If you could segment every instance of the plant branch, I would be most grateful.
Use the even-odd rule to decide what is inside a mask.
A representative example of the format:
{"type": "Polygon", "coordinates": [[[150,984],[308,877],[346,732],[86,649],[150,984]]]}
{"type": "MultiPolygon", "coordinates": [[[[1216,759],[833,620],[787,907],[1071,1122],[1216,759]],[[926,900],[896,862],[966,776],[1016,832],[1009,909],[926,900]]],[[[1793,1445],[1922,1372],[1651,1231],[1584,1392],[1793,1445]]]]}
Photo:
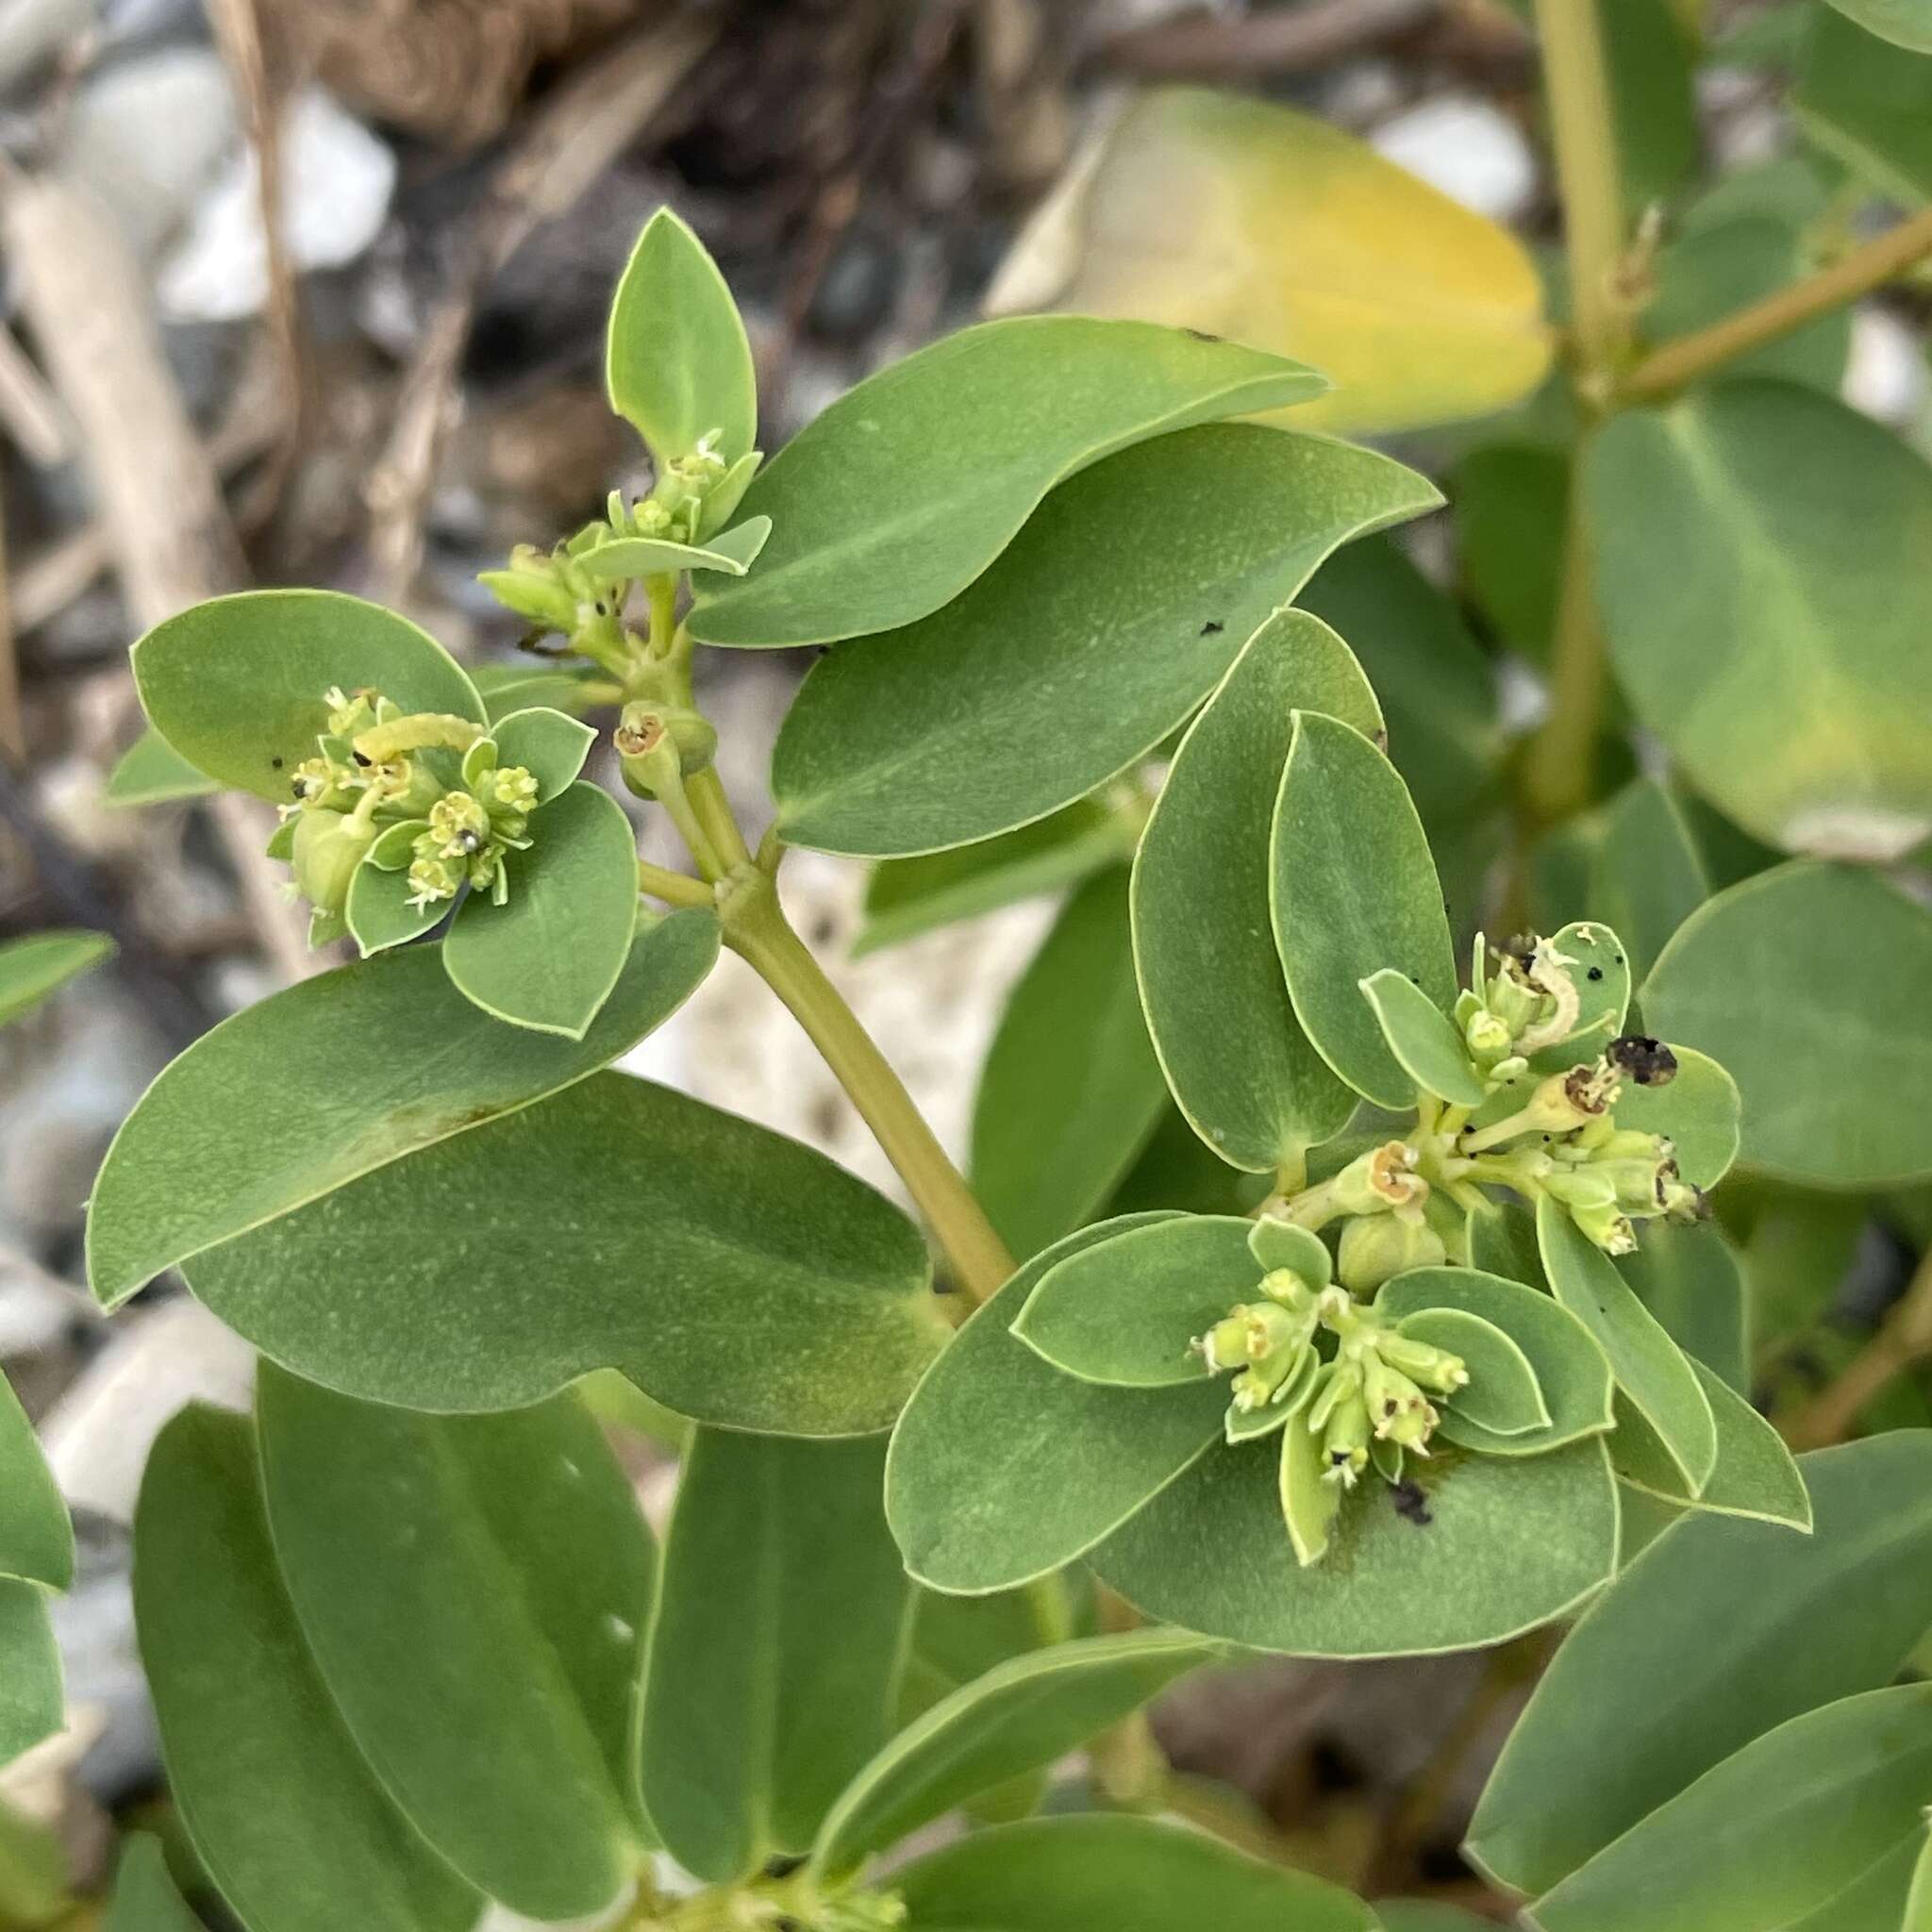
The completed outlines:
{"type": "Polygon", "coordinates": [[[1922,1258],[1910,1283],[1875,1335],[1813,1402],[1783,1426],[1786,1439],[1792,1450],[1818,1448],[1842,1441],[1853,1433],[1859,1411],[1896,1376],[1932,1356],[1932,1250],[1922,1258]]]}
{"type": "Polygon", "coordinates": [[[1557,823],[1582,808],[1591,797],[1596,746],[1607,687],[1604,643],[1591,577],[1590,561],[1578,507],[1573,464],[1572,499],[1564,540],[1560,584],[1550,661],[1547,715],[1526,750],[1523,767],[1523,796],[1529,819],[1539,827],[1557,823]]]}
{"type": "Polygon", "coordinates": [[[1537,0],[1535,8],[1569,258],[1573,334],[1584,386],[1601,386],[1624,342],[1628,313],[1616,287],[1625,244],[1615,130],[1597,0],[1537,0]]]}
{"type": "Polygon", "coordinates": [[[712,907],[716,904],[713,888],[700,880],[641,858],[638,863],[640,891],[681,907],[712,907]]]}
{"type": "Polygon", "coordinates": [[[984,1303],[1013,1273],[1014,1261],[895,1073],[783,914],[771,878],[746,866],[736,877],[723,902],[725,941],[750,963],[793,1014],[818,1048],[903,1181],[946,1255],[960,1286],[974,1303],[984,1303]]]}
{"type": "Polygon", "coordinates": [[[1641,402],[1657,399],[1716,371],[1739,358],[1873,291],[1932,255],[1932,208],[1842,256],[1839,260],[1709,326],[1672,341],[1640,360],[1618,387],[1619,401],[1641,402]]]}

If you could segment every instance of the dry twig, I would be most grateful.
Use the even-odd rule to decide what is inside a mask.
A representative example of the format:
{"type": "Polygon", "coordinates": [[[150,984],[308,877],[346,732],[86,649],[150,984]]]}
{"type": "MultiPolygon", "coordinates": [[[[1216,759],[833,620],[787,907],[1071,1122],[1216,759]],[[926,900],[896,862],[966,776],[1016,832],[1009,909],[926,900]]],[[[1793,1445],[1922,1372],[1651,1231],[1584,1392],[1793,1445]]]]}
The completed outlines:
{"type": "Polygon", "coordinates": [[[1103,65],[1142,77],[1237,80],[1319,68],[1419,26],[1439,9],[1440,0],[1309,0],[1309,4],[1241,15],[1190,15],[1121,33],[1098,50],[1103,65]]]}

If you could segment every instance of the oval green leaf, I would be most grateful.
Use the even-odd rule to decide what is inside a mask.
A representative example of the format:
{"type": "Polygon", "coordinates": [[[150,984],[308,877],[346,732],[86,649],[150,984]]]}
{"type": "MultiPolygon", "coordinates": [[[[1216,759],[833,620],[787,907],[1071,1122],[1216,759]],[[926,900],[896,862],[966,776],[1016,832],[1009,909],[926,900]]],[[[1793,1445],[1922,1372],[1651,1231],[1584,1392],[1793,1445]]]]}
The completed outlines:
{"type": "Polygon", "coordinates": [[[1683,1518],[1642,1552],[1565,1642],[1510,1737],[1471,1826],[1470,1850],[1498,1880],[1531,1895],[1544,1891],[1732,1753],[1791,1716],[1890,1681],[1924,1632],[1925,1602],[1932,1599],[1932,1431],[1896,1432],[1799,1458],[1815,1514],[1809,1538],[1774,1524],[1696,1514],[1683,1518]]]}
{"type": "Polygon", "coordinates": [[[1259,1269],[1247,1241],[1251,1223],[1232,1217],[1190,1216],[1120,1233],[1069,1256],[1046,1272],[1011,1325],[1012,1332],[1055,1368],[1086,1381],[1125,1388],[1160,1388],[1202,1379],[1210,1374],[1203,1356],[1190,1344],[1228,1313],[1233,1305],[1258,1294],[1259,1269]]]}
{"type": "Polygon", "coordinates": [[[606,1074],[425,1148],[190,1259],[182,1269],[195,1293],[234,1329],[292,1372],[356,1396],[437,1411],[491,1410],[531,1404],[594,1368],[615,1367],[664,1406],[695,1420],[786,1434],[845,1436],[885,1428],[945,1336],[923,1239],[885,1198],[810,1149],[680,1094],[615,1074],[606,1074]]]}
{"type": "Polygon", "coordinates": [[[241,592],[198,604],[154,627],[132,647],[136,686],[149,721],[178,755],[217,783],[287,804],[294,767],[316,753],[315,740],[328,725],[327,690],[375,688],[405,710],[446,713],[481,723],[486,715],[475,685],[442,647],[410,621],[359,598],[326,591],[275,590],[241,592]]]}
{"type": "Polygon", "coordinates": [[[1019,1257],[1032,1256],[1099,1210],[1134,1162],[1159,1118],[1165,1093],[1138,998],[1128,941],[1128,876],[1122,867],[1092,877],[1074,893],[1012,991],[988,1052],[974,1108],[969,1169],[974,1189],[1004,1242],[1019,1257]]]}
{"type": "Polygon", "coordinates": [[[1932,1112],[1923,1104],[1932,1074],[1932,914],[1878,877],[1858,869],[1800,863],[1765,872],[1716,896],[1688,922],[1658,960],[1641,992],[1649,1024],[1712,1055],[1734,1077],[1742,1099],[1741,1160],[1775,1177],[1829,1188],[1898,1185],[1932,1174],[1932,1112]]]}
{"type": "Polygon", "coordinates": [[[1932,624],[1932,468],[1890,431],[1833,399],[1794,385],[1748,381],[1701,390],[1664,411],[1627,411],[1587,444],[1581,482],[1601,610],[1623,687],[1642,722],[1668,746],[1695,785],[1749,831],[1787,850],[1847,858],[1891,861],[1932,834],[1932,741],[1921,726],[1932,707],[1932,657],[1923,646],[1932,624]]]}
{"type": "Polygon", "coordinates": [[[1547,1932],[1749,1932],[1791,1924],[1801,1914],[1826,1904],[1902,1844],[1917,1849],[1924,1835],[1925,1792],[1932,1788],[1932,1684],[1874,1690],[1803,1714],[1760,1736],[1640,1823],[1536,1903],[1535,1921],[1547,1932]]]}
{"type": "Polygon", "coordinates": [[[1285,1268],[1298,1274],[1309,1287],[1325,1287],[1332,1277],[1333,1260],[1322,1238],[1307,1228],[1270,1214],[1248,1223],[1247,1244],[1257,1265],[1265,1273],[1285,1268]]]}
{"type": "Polygon", "coordinates": [[[920,1932],[1119,1932],[1129,1926],[1181,1932],[1183,1927],[1212,1926],[1215,1932],[1375,1932],[1378,1921],[1367,1907],[1325,1880],[1253,1858],[1203,1833],[1141,1818],[1096,1813],[1030,1821],[972,1834],[899,1870],[890,1880],[920,1932]]]}
{"type": "Polygon", "coordinates": [[[523,767],[538,781],[538,805],[549,805],[576,780],[597,735],[591,727],[558,710],[536,706],[498,717],[490,733],[496,746],[495,765],[499,768],[523,767]]]}
{"type": "Polygon", "coordinates": [[[1149,1029],[1175,1103],[1204,1141],[1226,1161],[1252,1172],[1272,1172],[1345,1125],[1355,1098],[1310,1045],[1295,1019],[1269,928],[1267,842],[1298,706],[1341,718],[1373,738],[1382,734],[1381,714],[1365,676],[1342,640],[1316,617],[1292,609],[1268,619],[1255,633],[1183,740],[1143,834],[1133,869],[1133,952],[1149,1029]]]}
{"type": "Polygon", "coordinates": [[[909,858],[885,860],[873,868],[864,903],[864,924],[851,946],[854,957],[904,941],[951,923],[1080,883],[1097,871],[1130,859],[1146,808],[1137,787],[1124,780],[1117,798],[1082,799],[1047,817],[988,841],[909,858]]]}
{"type": "Polygon", "coordinates": [[[1615,1567],[1618,1512],[1615,1486],[1599,1443],[1583,1441],[1531,1458],[1442,1456],[1414,1466],[1421,1507],[1372,1476],[1342,1501],[1326,1557],[1307,1569],[1299,1566],[1283,1525],[1272,1444],[1215,1449],[1156,1495],[1089,1557],[1099,1575],[1148,1616],[1255,1647],[1305,1656],[1353,1657],[1431,1653],[1496,1642],[1563,1614],[1602,1584],[1615,1567]]]}
{"type": "Polygon", "coordinates": [[[0,944],[0,1026],[30,1010],[68,980],[98,965],[115,953],[114,941],[106,934],[80,930],[60,930],[37,933],[0,944]]]}
{"type": "Polygon", "coordinates": [[[1119,454],[1052,494],[983,579],[921,624],[832,650],[812,668],[780,731],[772,768],[781,835],[791,842],[867,857],[918,854],[989,837],[1041,817],[1091,791],[1160,744],[1210,691],[1251,634],[1295,593],[1338,543],[1432,508],[1438,493],[1418,475],[1366,450],[1242,424],[1198,428],[1119,454]]]}
{"type": "Polygon", "coordinates": [[[1077,1558],[1220,1438],[1226,1391],[1212,1383],[1158,1391],[1108,1389],[1062,1374],[1008,1331],[1034,1289],[1056,1263],[1099,1241],[1174,1217],[1144,1213],[1074,1233],[1030,1261],[964,1325],[918,1386],[898,1423],[887,1464],[886,1513],[910,1573],[935,1589],[972,1594],[1018,1586],[1077,1558]]]}
{"type": "Polygon", "coordinates": [[[1642,1417],[1620,1407],[1620,1420],[1609,1445],[1613,1466],[1620,1480],[1661,1500],[1684,1507],[1754,1519],[1808,1532],[1812,1524],[1811,1507],[1800,1471],[1780,1436],[1754,1407],[1703,1362],[1691,1360],[1712,1410],[1717,1435],[1717,1458],[1710,1475],[1697,1494],[1690,1493],[1679,1469],[1642,1417]]]}
{"type": "Polygon", "coordinates": [[[1664,1086],[1624,1085],[1614,1106],[1617,1125],[1664,1135],[1672,1140],[1681,1175],[1694,1186],[1706,1189],[1714,1187],[1729,1170],[1741,1145],[1742,1104],[1740,1090],[1726,1069],[1707,1055],[1688,1047],[1673,1045],[1678,1065],[1675,1076],[1664,1086]]]}
{"type": "Polygon", "coordinates": [[[55,1641],[43,1590],[33,1582],[0,1575],[0,1766],[63,1728],[65,1721],[64,1683],[60,1656],[55,1641]]]}
{"type": "Polygon", "coordinates": [[[827,1813],[812,1852],[813,1866],[830,1874],[850,1870],[979,1792],[1059,1757],[1144,1704],[1214,1654],[1213,1647],[1184,1632],[1151,1630],[1084,1639],[1009,1659],[948,1696],[898,1735],[853,1778],[827,1813]]]}
{"type": "Polygon", "coordinates": [[[1116,451],[1190,426],[1307,400],[1327,386],[1316,373],[1271,355],[1143,324],[1058,317],[1001,320],[967,328],[891,365],[838,400],[788,443],[751,485],[742,508],[774,525],[754,576],[702,588],[690,621],[692,635],[710,644],[766,647],[831,642],[911,624],[951,602],[1005,550],[1053,487],[1116,451]]]}
{"type": "Polygon", "coordinates": [[[12,1577],[62,1591],[72,1584],[75,1550],[73,1531],[65,1506],[40,1447],[34,1429],[7,1379],[0,1375],[0,1577],[12,1577]]]}
{"type": "Polygon", "coordinates": [[[182,1823],[214,1885],[250,1932],[339,1932],[345,1920],[372,1932],[467,1932],[483,1903],[431,1850],[381,1790],[341,1717],[305,1642],[279,1574],[263,1506],[253,1433],[244,1419],[196,1405],[177,1415],[161,1433],[147,1463],[136,1513],[135,1613],[142,1657],[155,1704],[169,1787],[182,1823]]]}
{"type": "Polygon", "coordinates": [[[1292,745],[1278,794],[1271,841],[1271,905],[1274,934],[1296,1017],[1320,1054],[1349,1086],[1381,1106],[1403,1110],[1414,1106],[1414,1081],[1391,1053],[1376,1017],[1358,989],[1361,980],[1389,967],[1412,980],[1428,1000],[1446,1010],[1457,995],[1456,974],[1446,912],[1426,839],[1404,783],[1382,753],[1346,724],[1316,713],[1297,712],[1292,745]]]}
{"type": "Polygon", "coordinates": [[[457,990],[482,1010],[518,1026],[580,1040],[615,987],[631,946],[639,913],[635,832],[622,808],[602,788],[579,780],[532,819],[533,849],[509,857],[510,889],[508,903],[497,907],[486,893],[472,891],[459,908],[442,949],[443,965],[457,990]]]}
{"type": "Polygon", "coordinates": [[[1609,1360],[1618,1388],[1656,1434],[1692,1494],[1700,1492],[1713,1471],[1718,1442],[1710,1404],[1693,1366],[1617,1271],[1614,1262],[1581,1233],[1562,1206],[1544,1196],[1537,1208],[1538,1247],[1556,1299],[1588,1328],[1609,1360]]]}
{"type": "Polygon", "coordinates": [[[753,449],[757,432],[756,375],[750,347],[735,302],[714,261],[686,223],[666,207],[648,221],[620,278],[609,318],[605,368],[611,408],[640,430],[660,471],[671,461],[689,457],[704,436],[716,432],[716,451],[728,466],[753,449]]]}
{"type": "Polygon", "coordinates": [[[772,1857],[804,1854],[844,1785],[884,1742],[910,1613],[910,1589],[880,1511],[883,1441],[816,1444],[700,1429],[687,1456],[667,1542],[644,1688],[641,1777],[645,1807],[666,1847],[685,1869],[718,1884],[750,1874],[772,1857]]]}
{"type": "Polygon", "coordinates": [[[89,1276],[97,1298],[112,1307],[168,1267],[316,1201],[378,1168],[552,1094],[617,1058],[676,1009],[716,961],[719,940],[715,916],[696,908],[675,912],[638,935],[617,987],[581,1042],[499,1026],[453,990],[433,949],[398,953],[313,977],[244,1009],[207,1034],[161,1073],[119,1129],[92,1190],[88,1226],[89,1276]]]}
{"type": "Polygon", "coordinates": [[[647,575],[701,570],[718,571],[733,576],[742,576],[760,553],[771,532],[769,517],[753,517],[697,546],[644,538],[611,538],[576,557],[575,564],[597,583],[613,583],[642,578],[647,575]]]}
{"type": "Polygon", "coordinates": [[[1359,981],[1360,991],[1374,1011],[1391,1053],[1422,1093],[1471,1108],[1480,1106],[1487,1096],[1487,1087],[1474,1072],[1461,1038],[1446,1015],[1401,971],[1386,967],[1359,981]]]}
{"type": "Polygon", "coordinates": [[[131,1833],[124,1840],[106,1921],[106,1932],[202,1932],[201,1922],[184,1902],[170,1872],[161,1840],[146,1833],[131,1833]]]}
{"type": "MultiPolygon", "coordinates": [[[[380,849],[391,835],[383,834],[352,875],[344,913],[347,928],[364,960],[410,941],[438,926],[450,915],[450,902],[412,903],[414,891],[406,872],[384,862],[403,841],[397,838],[386,852],[380,849]]],[[[392,827],[394,833],[415,834],[414,824],[392,827]]]]}
{"type": "Polygon", "coordinates": [[[1550,936],[1550,943],[1562,957],[1579,999],[1575,1022],[1564,1039],[1540,1050],[1530,1060],[1536,1072],[1562,1071],[1579,1062],[1595,1058],[1623,1030],[1633,981],[1628,958],[1618,933],[1599,921],[1575,921],[1562,926],[1550,936]]]}
{"type": "Polygon", "coordinates": [[[109,774],[104,791],[105,802],[114,806],[132,807],[203,796],[221,788],[180,755],[150,725],[117,761],[109,774]]]}
{"type": "Polygon", "coordinates": [[[1749,1380],[1746,1294],[1741,1262],[1722,1229],[1713,1223],[1687,1224],[1659,1220],[1644,1224],[1636,1252],[1620,1258],[1620,1272],[1684,1353],[1707,1366],[1740,1393],[1748,1391],[1749,1380]]]}
{"type": "Polygon", "coordinates": [[[1548,1295],[1515,1280],[1472,1268],[1416,1269],[1383,1285],[1374,1305],[1380,1315],[1404,1324],[1426,1311],[1460,1311],[1479,1318],[1507,1335],[1524,1355],[1550,1416],[1548,1425],[1505,1436],[1484,1428],[1456,1405],[1445,1407],[1439,1431],[1445,1441],[1494,1456],[1538,1455],[1613,1426],[1612,1386],[1607,1361],[1587,1329],[1548,1295]]]}
{"type": "Polygon", "coordinates": [[[1402,1335],[1429,1343],[1461,1358],[1470,1374],[1468,1385],[1444,1398],[1443,1406],[1495,1435],[1507,1437],[1552,1429],[1553,1417],[1544,1401],[1534,1370],[1520,1345],[1503,1329],[1470,1310],[1441,1307],[1417,1310],[1400,1323],[1402,1335]]]}
{"type": "Polygon", "coordinates": [[[608,1906],[625,1883],[639,1848],[630,1805],[633,1696],[650,1599],[653,1551],[631,1488],[588,1410],[569,1393],[536,1407],[486,1417],[434,1417],[336,1395],[262,1363],[256,1407],[267,1512],[282,1579],[310,1653],[346,1727],[386,1791],[435,1849],[476,1888],[532,1919],[577,1918],[608,1906]]]}

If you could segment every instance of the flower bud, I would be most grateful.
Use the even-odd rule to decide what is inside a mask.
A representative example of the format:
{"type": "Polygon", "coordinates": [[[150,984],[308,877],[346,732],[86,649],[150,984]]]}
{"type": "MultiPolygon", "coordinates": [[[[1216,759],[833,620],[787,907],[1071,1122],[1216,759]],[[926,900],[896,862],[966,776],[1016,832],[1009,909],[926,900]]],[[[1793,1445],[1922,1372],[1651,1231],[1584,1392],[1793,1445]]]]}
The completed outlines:
{"type": "MultiPolygon", "coordinates": [[[[439,856],[432,844],[427,851],[419,850],[408,868],[408,882],[411,890],[408,904],[418,911],[454,898],[462,881],[463,871],[439,856]]],[[[418,846],[428,841],[427,834],[418,846]]]]}
{"type": "MultiPolygon", "coordinates": [[[[1370,1414],[1358,1387],[1351,1386],[1346,1393],[1335,1401],[1322,1424],[1324,1479],[1337,1483],[1343,1489],[1352,1489],[1369,1463],[1368,1446],[1372,1434],[1370,1414]]],[[[1331,1372],[1331,1384],[1341,1379],[1341,1370],[1331,1372]]]]}
{"type": "Polygon", "coordinates": [[[1514,1036],[1508,1024],[1499,1016],[1485,1007],[1471,1014],[1463,1030],[1466,1046],[1479,1066],[1492,1066],[1510,1053],[1514,1036]]]}
{"type": "Polygon", "coordinates": [[[1440,1418],[1413,1380],[1389,1363],[1379,1352],[1371,1351],[1363,1364],[1363,1401],[1374,1435],[1419,1454],[1425,1453],[1424,1447],[1440,1418]]]}
{"type": "Polygon", "coordinates": [[[569,635],[577,625],[577,598],[552,559],[529,545],[519,545],[512,553],[509,569],[481,572],[477,579],[501,605],[518,615],[550,629],[569,635]]]}
{"type": "Polygon", "coordinates": [[[1468,1370],[1461,1358],[1435,1346],[1390,1328],[1376,1337],[1374,1348],[1383,1360],[1422,1387],[1446,1396],[1468,1385],[1470,1378],[1468,1370]]]}
{"type": "Polygon", "coordinates": [[[491,840],[491,828],[488,812],[480,801],[466,791],[446,791],[430,809],[428,836],[442,858],[466,861],[483,851],[491,840]]]}
{"type": "Polygon", "coordinates": [[[654,799],[672,779],[671,757],[675,754],[676,778],[691,776],[709,766],[717,746],[717,731],[699,712],[687,707],[634,702],[625,707],[614,738],[625,784],[638,796],[654,799]]]}
{"type": "Polygon", "coordinates": [[[526,815],[537,807],[540,788],[536,777],[525,767],[513,766],[496,769],[484,780],[486,804],[518,815],[526,815]]]}
{"type": "Polygon", "coordinates": [[[1614,1179],[1607,1164],[1557,1166],[1543,1178],[1542,1185],[1545,1191],[1568,1208],[1617,1207],[1617,1191],[1614,1179]]]}
{"type": "Polygon", "coordinates": [[[1412,1268],[1440,1265],[1446,1260],[1446,1246],[1439,1234],[1413,1209],[1352,1218],[1343,1226],[1340,1241],[1339,1277],[1343,1286],[1357,1295],[1370,1295],[1387,1280],[1412,1268]]]}
{"type": "Polygon", "coordinates": [[[1292,1313],[1306,1315],[1312,1324],[1319,1291],[1291,1268],[1273,1269],[1262,1279],[1259,1285],[1262,1292],[1292,1313]]]}
{"type": "Polygon", "coordinates": [[[366,822],[323,808],[309,808],[299,815],[294,831],[291,859],[294,882],[301,894],[319,912],[340,915],[345,904],[351,880],[374,839],[374,826],[366,822]]]}
{"type": "Polygon", "coordinates": [[[1638,1245],[1631,1221],[1612,1203],[1606,1205],[1571,1206],[1570,1210],[1573,1223],[1595,1245],[1613,1256],[1633,1253],[1638,1245]]]}
{"type": "Polygon", "coordinates": [[[1336,1175],[1330,1185],[1334,1201],[1344,1212],[1355,1215],[1378,1214],[1391,1208],[1411,1205],[1419,1206],[1428,1195],[1428,1183],[1416,1171],[1417,1150],[1399,1141],[1391,1141],[1357,1158],[1336,1175]]]}

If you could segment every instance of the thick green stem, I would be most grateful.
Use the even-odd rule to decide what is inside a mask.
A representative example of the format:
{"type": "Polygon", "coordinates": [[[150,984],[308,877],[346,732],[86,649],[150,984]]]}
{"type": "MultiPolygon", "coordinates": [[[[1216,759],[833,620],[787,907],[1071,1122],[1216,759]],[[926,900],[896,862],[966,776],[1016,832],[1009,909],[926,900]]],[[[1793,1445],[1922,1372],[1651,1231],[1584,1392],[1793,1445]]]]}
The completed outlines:
{"type": "Polygon", "coordinates": [[[1555,824],[1580,810],[1592,798],[1596,751],[1607,685],[1603,637],[1594,598],[1586,541],[1576,505],[1573,465],[1573,502],[1565,536],[1561,577],[1550,667],[1548,713],[1527,750],[1523,768],[1523,798],[1527,816],[1536,829],[1555,824]]]}
{"type": "Polygon", "coordinates": [[[771,879],[746,865],[734,878],[724,905],[725,941],[751,964],[799,1021],[868,1124],[942,1248],[962,1289],[976,1303],[985,1302],[1013,1273],[1013,1259],[890,1064],[783,915],[771,879]]]}

